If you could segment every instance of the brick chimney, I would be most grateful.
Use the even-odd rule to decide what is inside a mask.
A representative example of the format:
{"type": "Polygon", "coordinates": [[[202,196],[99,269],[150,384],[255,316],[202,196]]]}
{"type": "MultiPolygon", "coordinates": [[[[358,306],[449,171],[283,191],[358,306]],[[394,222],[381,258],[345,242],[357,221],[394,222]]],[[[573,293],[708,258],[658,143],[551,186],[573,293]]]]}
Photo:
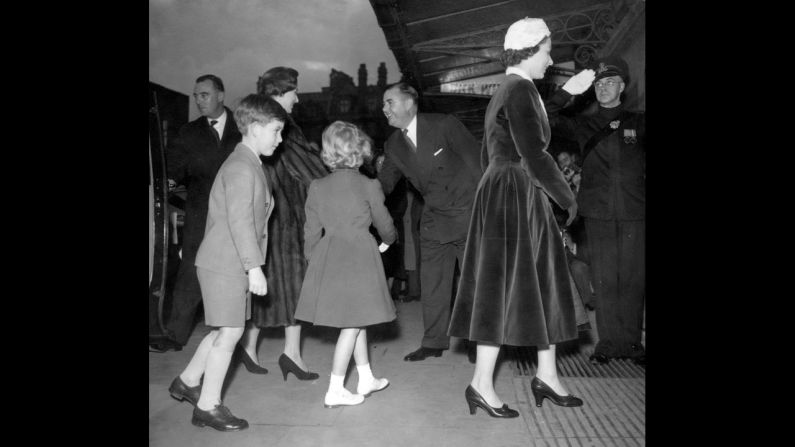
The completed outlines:
{"type": "Polygon", "coordinates": [[[359,68],[358,71],[358,87],[360,91],[365,90],[367,85],[367,78],[368,76],[366,67],[364,63],[362,63],[359,68]]]}
{"type": "Polygon", "coordinates": [[[381,62],[378,68],[378,77],[377,86],[382,90],[386,87],[387,83],[386,81],[387,77],[387,71],[385,62],[381,62]]]}

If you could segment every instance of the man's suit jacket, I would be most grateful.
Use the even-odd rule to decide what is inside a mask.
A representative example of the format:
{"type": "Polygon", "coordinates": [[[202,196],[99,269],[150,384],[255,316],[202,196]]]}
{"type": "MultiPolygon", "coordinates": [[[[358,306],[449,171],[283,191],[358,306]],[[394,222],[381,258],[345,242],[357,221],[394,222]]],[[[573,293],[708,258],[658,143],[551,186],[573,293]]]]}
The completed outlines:
{"type": "Polygon", "coordinates": [[[196,257],[195,265],[217,273],[240,276],[245,275],[248,270],[265,264],[268,240],[267,225],[273,206],[273,199],[259,158],[251,149],[240,143],[222,165],[213,183],[208,204],[208,215],[205,233],[196,257]]]}
{"type": "Polygon", "coordinates": [[[482,173],[479,161],[480,144],[454,116],[442,114],[418,113],[417,118],[417,153],[413,152],[401,129],[396,130],[386,141],[384,163],[378,175],[387,196],[400,178],[404,175],[422,195],[424,204],[420,230],[423,237],[445,243],[466,239],[474,195],[482,173]]]}
{"type": "Polygon", "coordinates": [[[168,177],[186,186],[185,222],[183,230],[182,258],[192,266],[193,259],[204,234],[210,192],[212,185],[220,166],[241,140],[241,135],[237,128],[232,111],[225,107],[227,119],[219,147],[206,117],[202,116],[182,126],[173,146],[169,147],[167,154],[167,163],[168,177]]]}

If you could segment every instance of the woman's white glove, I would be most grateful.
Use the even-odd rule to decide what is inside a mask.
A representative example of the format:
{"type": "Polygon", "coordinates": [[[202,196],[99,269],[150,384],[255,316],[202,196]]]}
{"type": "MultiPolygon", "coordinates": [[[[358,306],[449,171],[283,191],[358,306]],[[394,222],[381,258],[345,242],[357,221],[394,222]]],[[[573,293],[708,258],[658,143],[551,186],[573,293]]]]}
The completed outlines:
{"type": "Polygon", "coordinates": [[[389,247],[391,245],[388,245],[382,242],[379,246],[378,249],[380,253],[384,253],[389,247]]]}
{"type": "Polygon", "coordinates": [[[570,78],[561,88],[572,95],[576,95],[581,94],[587,90],[593,83],[595,76],[594,70],[589,69],[585,69],[570,78]]]}

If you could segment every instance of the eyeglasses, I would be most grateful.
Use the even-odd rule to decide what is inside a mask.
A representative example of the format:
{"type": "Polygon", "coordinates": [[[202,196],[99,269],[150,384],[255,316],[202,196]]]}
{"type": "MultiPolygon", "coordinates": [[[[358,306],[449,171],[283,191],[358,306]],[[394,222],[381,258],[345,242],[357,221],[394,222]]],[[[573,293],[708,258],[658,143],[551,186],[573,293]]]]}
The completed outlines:
{"type": "Polygon", "coordinates": [[[612,80],[614,79],[610,79],[602,81],[602,80],[594,82],[594,86],[598,88],[604,88],[605,86],[612,87],[613,87],[617,85],[622,81],[612,80]]]}

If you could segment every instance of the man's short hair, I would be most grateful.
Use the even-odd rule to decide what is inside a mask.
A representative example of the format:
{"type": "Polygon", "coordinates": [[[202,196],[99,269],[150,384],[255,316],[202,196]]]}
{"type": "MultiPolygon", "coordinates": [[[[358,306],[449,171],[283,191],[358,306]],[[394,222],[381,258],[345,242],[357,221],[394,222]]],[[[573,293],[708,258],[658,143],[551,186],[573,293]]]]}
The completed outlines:
{"type": "Polygon", "coordinates": [[[249,94],[241,100],[234,112],[234,116],[235,122],[241,134],[246,135],[250,124],[258,122],[264,125],[273,120],[287,122],[287,113],[280,104],[273,99],[264,95],[254,94],[249,94]]]}
{"type": "Polygon", "coordinates": [[[197,78],[195,82],[197,83],[203,82],[208,80],[212,82],[214,87],[217,91],[225,92],[223,81],[218,77],[214,75],[210,74],[206,74],[197,78]]]}
{"type": "Polygon", "coordinates": [[[265,95],[270,97],[282,95],[297,88],[297,83],[298,71],[289,67],[278,66],[267,70],[263,75],[258,78],[257,85],[257,93],[265,95]]]}
{"type": "Polygon", "coordinates": [[[404,81],[400,81],[395,83],[387,85],[384,91],[387,91],[396,88],[402,93],[411,97],[416,105],[419,105],[419,95],[416,89],[404,81]]]}

